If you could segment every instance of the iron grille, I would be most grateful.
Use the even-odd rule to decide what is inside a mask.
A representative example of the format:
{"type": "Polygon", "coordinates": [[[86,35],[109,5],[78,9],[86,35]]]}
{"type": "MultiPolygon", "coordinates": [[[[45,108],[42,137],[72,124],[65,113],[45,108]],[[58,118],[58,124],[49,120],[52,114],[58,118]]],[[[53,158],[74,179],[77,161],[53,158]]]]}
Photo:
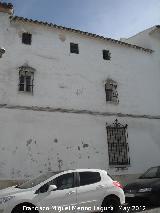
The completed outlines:
{"type": "Polygon", "coordinates": [[[108,125],[106,126],[107,130],[108,149],[109,159],[109,165],[130,165],[129,150],[129,146],[127,142],[128,135],[127,132],[127,125],[123,125],[119,123],[118,122],[117,118],[114,123],[112,125],[108,125]]]}

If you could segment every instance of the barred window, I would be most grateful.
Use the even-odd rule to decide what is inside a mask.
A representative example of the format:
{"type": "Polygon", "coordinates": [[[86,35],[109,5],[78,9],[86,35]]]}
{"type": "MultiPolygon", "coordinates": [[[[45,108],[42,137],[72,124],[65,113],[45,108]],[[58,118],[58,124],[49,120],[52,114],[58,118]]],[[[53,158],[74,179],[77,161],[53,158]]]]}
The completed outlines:
{"type": "Polygon", "coordinates": [[[32,39],[32,34],[28,33],[23,33],[22,36],[22,43],[27,45],[31,45],[32,39]]]}
{"type": "Polygon", "coordinates": [[[129,148],[129,146],[127,142],[128,135],[127,132],[127,124],[125,125],[119,124],[117,118],[114,123],[111,125],[106,124],[107,133],[108,149],[109,161],[109,165],[114,166],[125,166],[130,165],[129,148]]]}
{"type": "Polygon", "coordinates": [[[111,54],[109,50],[105,50],[101,51],[103,52],[103,59],[106,60],[110,60],[111,58],[111,54]]]}
{"type": "Polygon", "coordinates": [[[2,58],[2,55],[5,53],[5,49],[4,48],[0,48],[0,58],[2,58]]]}
{"type": "Polygon", "coordinates": [[[79,53],[79,51],[78,44],[72,43],[70,43],[70,53],[80,54],[79,53]]]}
{"type": "Polygon", "coordinates": [[[33,93],[33,88],[34,84],[33,86],[34,78],[34,71],[36,71],[32,68],[27,66],[23,66],[19,68],[19,91],[27,92],[29,93],[33,93]]]}
{"type": "Polygon", "coordinates": [[[118,96],[117,87],[117,83],[114,81],[110,79],[108,79],[105,84],[106,101],[106,102],[119,103],[118,96]]]}

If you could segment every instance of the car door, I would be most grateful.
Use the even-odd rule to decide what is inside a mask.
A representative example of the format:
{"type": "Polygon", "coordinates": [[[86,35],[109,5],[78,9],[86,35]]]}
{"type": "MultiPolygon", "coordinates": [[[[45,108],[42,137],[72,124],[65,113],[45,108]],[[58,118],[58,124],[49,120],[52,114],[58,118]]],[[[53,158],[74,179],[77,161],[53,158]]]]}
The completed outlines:
{"type": "Polygon", "coordinates": [[[85,171],[83,171],[78,173],[79,175],[79,186],[77,186],[77,212],[92,212],[97,211],[97,207],[101,206],[100,202],[102,198],[104,192],[103,190],[103,186],[101,182],[101,176],[99,172],[85,171]]]}
{"type": "Polygon", "coordinates": [[[76,173],[72,172],[73,173],[67,173],[59,176],[48,183],[44,185],[56,185],[57,187],[58,188],[54,191],[48,192],[48,190],[46,190],[43,194],[43,189],[42,192],[38,194],[38,196],[37,200],[39,201],[38,203],[39,209],[43,208],[41,212],[44,212],[44,210],[47,210],[47,212],[66,212],[64,213],[72,212],[76,212],[77,196],[77,192],[76,188],[75,179],[76,173]]]}

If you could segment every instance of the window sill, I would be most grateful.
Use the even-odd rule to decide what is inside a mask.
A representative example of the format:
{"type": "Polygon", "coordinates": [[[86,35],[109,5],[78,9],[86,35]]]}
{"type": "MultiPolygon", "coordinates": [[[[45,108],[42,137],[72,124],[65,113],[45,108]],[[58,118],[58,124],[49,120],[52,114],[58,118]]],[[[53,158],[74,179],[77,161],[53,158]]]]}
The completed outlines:
{"type": "Polygon", "coordinates": [[[79,55],[79,53],[71,53],[70,51],[70,55],[79,55]]]}
{"type": "Polygon", "coordinates": [[[130,167],[132,166],[129,164],[125,165],[110,165],[108,166],[112,169],[116,168],[114,169],[121,170],[126,170],[130,167]]]}
{"type": "Polygon", "coordinates": [[[28,95],[33,96],[33,92],[20,91],[18,91],[18,94],[28,95]]]}
{"type": "Polygon", "coordinates": [[[119,101],[106,101],[107,104],[111,104],[118,105],[119,103],[119,101]]]}

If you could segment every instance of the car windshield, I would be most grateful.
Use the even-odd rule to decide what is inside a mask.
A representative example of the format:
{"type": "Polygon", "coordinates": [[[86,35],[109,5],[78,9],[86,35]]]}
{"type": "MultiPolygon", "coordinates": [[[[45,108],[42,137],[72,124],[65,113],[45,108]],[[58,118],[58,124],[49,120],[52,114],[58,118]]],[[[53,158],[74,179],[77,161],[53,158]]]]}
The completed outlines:
{"type": "Polygon", "coordinates": [[[153,167],[149,169],[141,176],[140,175],[140,179],[144,179],[155,178],[160,178],[160,167],[153,167]]]}
{"type": "Polygon", "coordinates": [[[43,182],[49,178],[61,172],[48,172],[48,173],[40,175],[41,176],[32,179],[21,184],[16,186],[16,188],[25,189],[31,188],[41,183],[42,182],[43,182]]]}

